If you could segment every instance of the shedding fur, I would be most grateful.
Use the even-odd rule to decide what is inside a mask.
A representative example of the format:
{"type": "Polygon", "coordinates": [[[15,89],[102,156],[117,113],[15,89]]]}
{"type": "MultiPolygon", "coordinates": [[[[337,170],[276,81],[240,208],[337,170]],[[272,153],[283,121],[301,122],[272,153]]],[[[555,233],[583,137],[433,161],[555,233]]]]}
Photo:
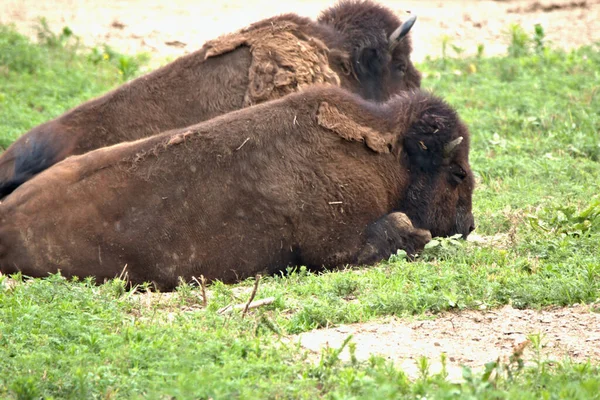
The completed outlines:
{"type": "Polygon", "coordinates": [[[343,138],[349,141],[362,141],[372,150],[378,153],[389,153],[392,146],[392,134],[385,135],[369,127],[361,125],[347,116],[343,114],[334,106],[330,105],[326,102],[322,102],[319,107],[317,116],[317,120],[320,125],[334,132],[343,138]]]}
{"type": "Polygon", "coordinates": [[[192,130],[186,130],[185,132],[181,133],[178,134],[169,139],[165,147],[171,146],[172,145],[176,145],[185,142],[186,139],[194,133],[192,130]]]}
{"type": "Polygon", "coordinates": [[[330,67],[328,57],[329,49],[321,40],[304,34],[299,25],[291,21],[275,20],[272,24],[255,26],[244,29],[234,33],[225,35],[206,43],[207,50],[205,54],[205,60],[211,57],[215,57],[234,50],[242,46],[248,46],[252,55],[252,62],[248,73],[249,83],[244,100],[244,107],[281,97],[287,94],[295,92],[308,85],[325,83],[340,86],[340,78],[330,67]]]}

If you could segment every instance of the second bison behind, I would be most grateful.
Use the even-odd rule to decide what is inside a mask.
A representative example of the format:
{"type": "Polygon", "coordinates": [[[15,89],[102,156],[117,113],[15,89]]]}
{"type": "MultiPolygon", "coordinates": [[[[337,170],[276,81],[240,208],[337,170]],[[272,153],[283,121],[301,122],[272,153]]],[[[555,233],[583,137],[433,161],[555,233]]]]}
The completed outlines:
{"type": "Polygon", "coordinates": [[[198,276],[232,282],[262,272],[272,273],[295,264],[315,268],[372,263],[388,257],[400,247],[414,254],[432,237],[459,233],[466,237],[473,228],[471,205],[473,179],[468,160],[469,133],[454,111],[440,99],[417,89],[378,105],[337,87],[317,86],[284,98],[234,112],[191,127],[70,157],[27,182],[0,204],[0,269],[4,274],[19,271],[38,278],[60,270],[64,276],[94,276],[98,281],[118,276],[126,264],[132,283],[153,282],[164,291],[177,286],[179,276],[186,280],[198,276]]]}
{"type": "Polygon", "coordinates": [[[104,95],[86,102],[52,120],[35,127],[15,141],[0,157],[0,198],[4,197],[33,176],[70,155],[82,154],[101,147],[150,136],[167,130],[189,126],[238,109],[281,97],[310,85],[324,82],[340,86],[373,100],[385,100],[397,92],[420,86],[420,75],[410,60],[411,46],[407,33],[415,20],[409,18],[402,23],[390,10],[371,1],[342,0],[322,13],[317,21],[291,14],[285,14],[257,22],[244,29],[207,42],[201,49],[123,85],[104,95]]]}

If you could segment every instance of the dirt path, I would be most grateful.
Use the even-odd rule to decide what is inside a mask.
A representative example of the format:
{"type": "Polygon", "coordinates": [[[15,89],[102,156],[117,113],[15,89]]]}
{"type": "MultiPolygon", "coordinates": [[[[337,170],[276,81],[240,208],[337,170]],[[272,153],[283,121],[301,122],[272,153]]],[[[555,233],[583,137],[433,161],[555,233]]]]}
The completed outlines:
{"type": "MultiPolygon", "coordinates": [[[[128,1],[108,0],[101,2],[93,0],[0,0],[0,23],[14,23],[21,32],[35,37],[34,25],[38,17],[45,17],[53,30],[57,31],[68,25],[86,44],[107,43],[123,52],[149,51],[163,57],[180,55],[198,49],[206,40],[242,27],[254,21],[277,14],[291,11],[313,18],[334,1],[314,0],[294,0],[275,2],[268,0],[229,0],[217,2],[182,0],[132,0],[128,1]]],[[[600,0],[456,0],[452,1],[432,0],[382,0],[383,3],[401,15],[408,10],[419,14],[419,19],[413,30],[414,60],[421,60],[427,55],[440,56],[442,37],[447,36],[453,44],[472,54],[479,43],[484,43],[486,55],[505,52],[507,36],[503,32],[512,23],[519,23],[532,34],[534,23],[541,23],[549,40],[562,47],[571,47],[600,41],[600,0]]]]}
{"type": "MultiPolygon", "coordinates": [[[[323,346],[339,348],[348,335],[353,334],[352,342],[356,343],[356,357],[360,360],[368,359],[371,354],[381,355],[391,360],[413,379],[420,376],[416,361],[422,356],[426,356],[431,363],[430,374],[441,371],[441,354],[446,352],[448,379],[458,381],[462,376],[462,364],[471,367],[475,370],[482,370],[485,363],[499,359],[504,362],[513,352],[513,347],[523,344],[531,334],[542,334],[542,360],[562,361],[566,356],[580,363],[589,359],[596,364],[600,362],[600,305],[552,309],[543,311],[517,310],[509,306],[489,311],[467,311],[443,314],[437,318],[426,320],[391,319],[385,322],[344,325],[334,328],[317,330],[298,335],[294,340],[300,340],[303,347],[316,353],[314,359],[317,363],[323,346]]],[[[528,343],[523,356],[526,364],[531,364],[535,357],[533,346],[528,343]]],[[[341,358],[349,360],[349,352],[345,349],[341,358]]]]}

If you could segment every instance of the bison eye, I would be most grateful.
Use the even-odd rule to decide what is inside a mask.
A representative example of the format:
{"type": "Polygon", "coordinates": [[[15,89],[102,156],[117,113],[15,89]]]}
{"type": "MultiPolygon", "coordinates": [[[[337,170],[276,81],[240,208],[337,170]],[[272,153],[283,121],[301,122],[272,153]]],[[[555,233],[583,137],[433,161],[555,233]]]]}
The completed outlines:
{"type": "Polygon", "coordinates": [[[453,181],[459,184],[467,177],[467,173],[460,166],[456,166],[456,165],[451,167],[451,173],[453,181]]]}

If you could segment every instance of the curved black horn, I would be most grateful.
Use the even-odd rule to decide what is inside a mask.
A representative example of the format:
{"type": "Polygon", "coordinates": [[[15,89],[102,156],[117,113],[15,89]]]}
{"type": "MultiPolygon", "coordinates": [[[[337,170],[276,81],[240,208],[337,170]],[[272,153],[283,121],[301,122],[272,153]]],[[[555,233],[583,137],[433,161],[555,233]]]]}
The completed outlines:
{"type": "Polygon", "coordinates": [[[417,16],[413,14],[398,27],[389,37],[389,42],[391,46],[394,43],[403,39],[407,35],[414,24],[417,18],[417,16]]]}
{"type": "Polygon", "coordinates": [[[463,141],[463,137],[461,136],[456,139],[455,139],[448,143],[444,146],[444,157],[447,158],[451,155],[458,145],[463,141]]]}

